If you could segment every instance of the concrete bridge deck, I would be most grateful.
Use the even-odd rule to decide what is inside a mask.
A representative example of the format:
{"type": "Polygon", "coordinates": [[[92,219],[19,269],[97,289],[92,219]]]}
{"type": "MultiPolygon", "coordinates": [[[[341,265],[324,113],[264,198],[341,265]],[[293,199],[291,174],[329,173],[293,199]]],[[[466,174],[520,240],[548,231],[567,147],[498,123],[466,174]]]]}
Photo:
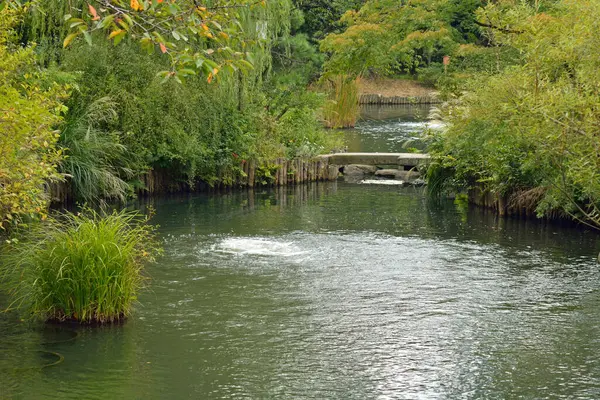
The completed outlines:
{"type": "Polygon", "coordinates": [[[408,167],[415,167],[429,160],[430,158],[429,154],[413,153],[336,153],[318,156],[320,158],[327,159],[330,165],[349,165],[353,164],[364,165],[394,165],[408,167]]]}

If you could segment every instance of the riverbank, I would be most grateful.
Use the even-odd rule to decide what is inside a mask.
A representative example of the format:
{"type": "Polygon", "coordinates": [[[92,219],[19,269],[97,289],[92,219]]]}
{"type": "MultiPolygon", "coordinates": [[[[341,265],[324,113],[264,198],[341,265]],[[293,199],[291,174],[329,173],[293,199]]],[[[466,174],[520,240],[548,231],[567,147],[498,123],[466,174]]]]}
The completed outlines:
{"type": "MultiPolygon", "coordinates": [[[[331,165],[327,157],[317,157],[308,159],[296,159],[290,160],[283,158],[279,158],[271,162],[243,161],[237,170],[229,170],[221,174],[216,182],[210,184],[204,181],[189,182],[166,169],[159,169],[151,170],[140,178],[140,188],[136,191],[136,195],[140,196],[157,195],[171,193],[178,193],[201,192],[239,187],[283,186],[300,184],[309,182],[326,181],[336,180],[339,174],[339,166],[331,165]]],[[[74,198],[72,185],[67,181],[50,185],[50,194],[53,204],[65,204],[72,203],[74,198]]]]}
{"type": "Polygon", "coordinates": [[[428,87],[416,81],[404,79],[378,78],[370,79],[364,78],[359,80],[359,95],[380,95],[386,97],[423,97],[434,96],[437,92],[434,88],[428,87]]]}

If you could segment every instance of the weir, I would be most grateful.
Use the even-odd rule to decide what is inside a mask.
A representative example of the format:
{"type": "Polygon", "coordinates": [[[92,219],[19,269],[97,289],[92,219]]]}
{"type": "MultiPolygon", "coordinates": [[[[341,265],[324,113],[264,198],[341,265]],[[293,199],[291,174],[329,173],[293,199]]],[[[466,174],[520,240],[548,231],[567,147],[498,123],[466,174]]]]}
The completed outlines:
{"type": "Polygon", "coordinates": [[[428,162],[430,158],[429,154],[411,153],[374,153],[359,152],[355,153],[337,153],[318,156],[331,167],[333,166],[344,176],[346,180],[360,182],[364,178],[372,175],[377,177],[398,180],[403,184],[424,185],[425,183],[421,178],[419,170],[422,165],[428,162]]]}
{"type": "Polygon", "coordinates": [[[318,156],[319,158],[327,160],[328,164],[332,165],[349,165],[353,164],[378,166],[381,165],[390,166],[392,165],[406,167],[417,167],[430,159],[429,154],[413,153],[370,153],[359,152],[355,153],[337,153],[318,156]]]}

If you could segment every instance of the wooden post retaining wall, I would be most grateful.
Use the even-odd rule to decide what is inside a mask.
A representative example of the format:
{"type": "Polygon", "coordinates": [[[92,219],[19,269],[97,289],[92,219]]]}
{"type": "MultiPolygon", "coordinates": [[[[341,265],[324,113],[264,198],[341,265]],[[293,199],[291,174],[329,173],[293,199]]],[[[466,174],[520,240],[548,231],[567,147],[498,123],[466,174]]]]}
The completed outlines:
{"type": "Polygon", "coordinates": [[[272,162],[263,164],[253,161],[243,162],[240,166],[241,173],[234,177],[231,172],[223,174],[223,180],[212,186],[202,182],[197,183],[192,189],[186,182],[176,180],[165,171],[150,171],[143,179],[145,189],[140,189],[139,194],[149,195],[153,194],[210,190],[215,189],[224,189],[236,187],[243,187],[250,188],[262,186],[285,186],[302,184],[307,182],[326,181],[332,181],[337,179],[339,175],[339,166],[329,164],[328,160],[319,158],[311,159],[297,159],[291,160],[279,158],[272,162]]]}
{"type": "MultiPolygon", "coordinates": [[[[329,164],[328,160],[319,158],[311,159],[300,159],[288,160],[281,157],[272,162],[261,165],[255,161],[243,162],[240,166],[241,173],[235,175],[230,171],[223,174],[222,179],[212,186],[205,182],[198,182],[191,186],[182,178],[178,178],[167,170],[153,170],[140,177],[143,187],[137,191],[137,195],[146,195],[199,191],[207,191],[240,187],[252,188],[262,186],[285,186],[302,184],[307,182],[324,181],[335,181],[339,175],[339,166],[329,164]],[[265,170],[269,170],[269,176],[265,176],[265,170]]],[[[50,184],[48,188],[53,204],[60,204],[73,202],[73,196],[71,186],[68,181],[50,184]]]]}

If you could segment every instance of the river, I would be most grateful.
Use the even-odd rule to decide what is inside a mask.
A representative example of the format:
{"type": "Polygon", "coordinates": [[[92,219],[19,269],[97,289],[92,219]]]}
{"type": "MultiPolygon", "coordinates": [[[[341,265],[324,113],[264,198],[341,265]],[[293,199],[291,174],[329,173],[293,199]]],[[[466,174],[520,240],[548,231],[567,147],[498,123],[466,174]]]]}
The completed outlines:
{"type": "Polygon", "coordinates": [[[600,249],[600,237],[593,232],[529,220],[503,219],[481,210],[456,205],[450,200],[437,203],[428,202],[421,189],[345,183],[340,181],[287,188],[163,197],[139,204],[141,208],[153,206],[166,254],[146,270],[152,285],[142,296],[133,316],[123,325],[94,328],[62,328],[31,326],[8,315],[0,315],[0,397],[20,399],[499,399],[526,398],[591,399],[600,398],[600,271],[595,259],[600,249]],[[65,360],[55,366],[40,368],[61,358],[65,360]]]}

